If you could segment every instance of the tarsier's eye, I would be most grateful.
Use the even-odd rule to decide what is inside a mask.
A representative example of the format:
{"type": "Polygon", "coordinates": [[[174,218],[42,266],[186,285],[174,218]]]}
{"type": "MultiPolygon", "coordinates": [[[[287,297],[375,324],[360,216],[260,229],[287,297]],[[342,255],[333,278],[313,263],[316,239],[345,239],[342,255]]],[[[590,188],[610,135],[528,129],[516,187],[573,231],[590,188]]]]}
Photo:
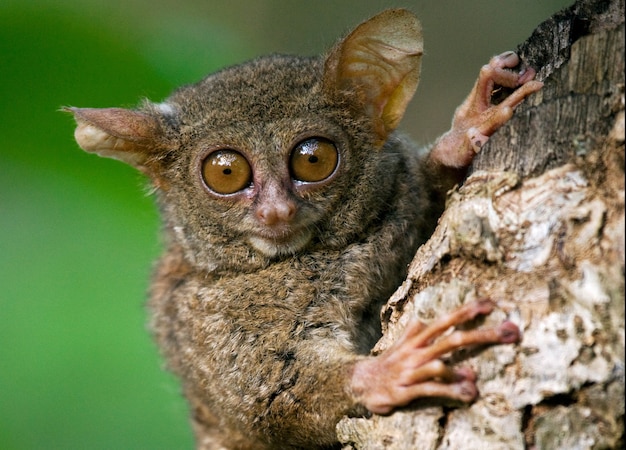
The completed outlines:
{"type": "Polygon", "coordinates": [[[299,143],[293,150],[290,159],[290,168],[292,176],[295,180],[306,182],[319,182],[329,177],[334,171],[338,162],[338,152],[335,146],[331,141],[321,138],[312,138],[299,143]]]}
{"type": "Polygon", "coordinates": [[[219,194],[232,194],[241,190],[250,185],[252,178],[252,171],[250,165],[247,160],[243,155],[236,151],[228,149],[213,152],[207,156],[202,165],[202,176],[206,184],[210,189],[219,194]]]}

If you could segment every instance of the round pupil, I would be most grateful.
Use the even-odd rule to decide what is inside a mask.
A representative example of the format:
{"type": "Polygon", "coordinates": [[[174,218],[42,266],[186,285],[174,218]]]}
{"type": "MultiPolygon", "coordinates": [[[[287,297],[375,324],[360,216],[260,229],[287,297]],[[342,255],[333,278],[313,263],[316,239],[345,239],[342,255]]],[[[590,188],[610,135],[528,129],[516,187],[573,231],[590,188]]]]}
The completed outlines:
{"type": "Polygon", "coordinates": [[[331,141],[321,138],[312,138],[299,143],[292,152],[290,166],[292,176],[295,180],[307,182],[317,182],[322,181],[327,178],[334,172],[338,162],[338,153],[336,147],[331,141]]]}
{"type": "Polygon", "coordinates": [[[245,188],[251,184],[252,178],[252,171],[248,162],[244,156],[238,152],[233,150],[219,150],[208,155],[204,161],[202,167],[202,176],[205,183],[211,190],[219,194],[232,194],[245,188]]]}

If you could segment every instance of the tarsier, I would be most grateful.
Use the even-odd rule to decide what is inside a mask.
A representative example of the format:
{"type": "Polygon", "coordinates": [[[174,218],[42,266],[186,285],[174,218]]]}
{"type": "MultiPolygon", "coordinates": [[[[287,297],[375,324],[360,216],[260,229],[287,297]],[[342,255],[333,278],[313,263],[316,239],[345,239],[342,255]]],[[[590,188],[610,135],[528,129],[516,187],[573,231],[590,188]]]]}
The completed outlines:
{"type": "Polygon", "coordinates": [[[363,23],[322,57],[267,56],[215,73],[198,83],[178,89],[163,103],[144,102],[137,110],[67,108],[77,118],[76,140],[84,150],[127,162],[150,176],[161,211],[167,246],[154,274],[149,300],[154,334],[171,370],[179,376],[190,407],[198,449],[328,448],[336,445],[335,426],[342,417],[373,413],[386,414],[421,397],[440,397],[468,403],[476,397],[475,374],[468,368],[451,368],[440,359],[447,353],[466,345],[509,343],[519,340],[519,329],[508,320],[496,328],[459,331],[441,336],[446,330],[494,309],[489,300],[470,303],[428,325],[413,322],[394,346],[376,357],[368,354],[380,334],[380,308],[406,276],[407,268],[418,246],[428,238],[442,209],[446,191],[462,179],[473,157],[492,133],[512,116],[514,107],[540,87],[531,68],[521,69],[519,57],[511,51],[495,57],[482,70],[470,95],[456,111],[450,131],[443,135],[426,155],[395,130],[418,84],[422,51],[421,26],[413,14],[404,10],[388,10],[363,23]],[[491,93],[499,85],[513,92],[497,105],[491,103],[491,93]]]}

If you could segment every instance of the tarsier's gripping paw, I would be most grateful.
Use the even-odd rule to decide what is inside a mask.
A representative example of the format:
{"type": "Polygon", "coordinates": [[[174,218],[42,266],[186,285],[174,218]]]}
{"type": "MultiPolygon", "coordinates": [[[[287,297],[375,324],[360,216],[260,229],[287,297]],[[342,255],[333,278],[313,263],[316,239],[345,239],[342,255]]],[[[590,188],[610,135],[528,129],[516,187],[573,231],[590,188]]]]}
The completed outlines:
{"type": "Polygon", "coordinates": [[[536,73],[533,68],[525,68],[517,72],[509,70],[520,65],[520,59],[516,53],[509,51],[494,57],[490,60],[489,64],[482,67],[476,84],[471,94],[455,115],[455,121],[465,122],[461,125],[467,129],[466,135],[474,150],[478,152],[492,134],[512,117],[514,108],[529,95],[537,91],[542,87],[543,83],[533,80],[536,73]],[[498,105],[492,104],[492,97],[495,91],[502,88],[516,89],[498,105]]]}
{"type": "Polygon", "coordinates": [[[402,335],[393,345],[380,355],[359,361],[355,366],[352,379],[352,388],[361,403],[372,412],[380,414],[387,414],[397,407],[403,406],[420,397],[442,397],[467,402],[472,401],[478,394],[475,382],[476,378],[474,372],[468,368],[451,368],[440,359],[444,355],[459,348],[472,345],[501,344],[517,342],[521,336],[518,327],[507,320],[495,328],[461,331],[457,330],[445,336],[441,335],[451,327],[465,323],[480,315],[489,314],[494,306],[490,300],[482,300],[467,304],[427,326],[419,322],[411,323],[402,335]]]}
{"type": "Polygon", "coordinates": [[[468,167],[475,155],[485,144],[493,133],[512,117],[514,109],[529,95],[541,89],[544,83],[534,80],[537,71],[529,67],[523,67],[518,71],[512,70],[520,65],[520,58],[515,52],[509,51],[492,58],[489,63],[481,68],[478,78],[471,92],[461,106],[456,110],[450,131],[443,136],[434,148],[432,157],[445,165],[453,167],[468,167]],[[510,94],[497,104],[492,101],[494,94],[502,90],[510,91],[510,94]]]}

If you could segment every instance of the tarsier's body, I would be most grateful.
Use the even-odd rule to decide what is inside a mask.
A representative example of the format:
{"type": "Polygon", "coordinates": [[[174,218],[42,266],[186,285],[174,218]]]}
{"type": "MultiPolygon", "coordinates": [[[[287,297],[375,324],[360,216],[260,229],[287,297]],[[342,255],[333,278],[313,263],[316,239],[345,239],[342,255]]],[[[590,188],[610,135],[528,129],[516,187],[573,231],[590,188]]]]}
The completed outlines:
{"type": "Polygon", "coordinates": [[[427,327],[415,323],[392,349],[376,357],[367,355],[379,334],[379,308],[406,276],[406,267],[418,246],[427,238],[442,208],[442,196],[462,173],[486,138],[512,115],[512,108],[540,86],[529,71],[517,73],[507,69],[520,63],[515,53],[502,54],[485,67],[470,97],[456,113],[452,128],[422,160],[412,145],[393,133],[417,85],[422,50],[419,23],[408,11],[387,11],[364,23],[323,58],[268,57],[222,71],[193,86],[182,88],[161,104],[147,104],[135,111],[116,109],[71,109],[78,121],[77,140],[84,149],[129,162],[149,175],[155,186],[165,226],[167,249],[157,268],[150,299],[154,332],[171,369],[181,378],[190,406],[200,449],[324,448],[335,444],[334,426],[343,415],[386,413],[421,396],[441,396],[469,402],[477,395],[472,371],[448,368],[437,358],[461,345],[512,342],[518,338],[518,329],[508,321],[496,329],[466,331],[430,344],[446,328],[492,310],[490,302],[473,303],[427,327]],[[516,90],[498,107],[488,104],[494,82],[516,90]]]}

